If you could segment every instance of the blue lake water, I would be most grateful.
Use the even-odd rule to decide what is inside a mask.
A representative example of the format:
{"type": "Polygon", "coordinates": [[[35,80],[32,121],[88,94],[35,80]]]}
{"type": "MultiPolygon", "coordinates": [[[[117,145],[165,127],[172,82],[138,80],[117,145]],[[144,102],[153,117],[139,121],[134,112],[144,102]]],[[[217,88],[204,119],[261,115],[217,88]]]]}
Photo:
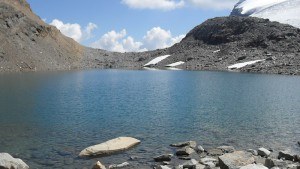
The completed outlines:
{"type": "Polygon", "coordinates": [[[153,71],[104,70],[8,74],[0,74],[0,152],[7,152],[22,159],[32,168],[90,168],[95,161],[99,160],[106,164],[127,162],[130,156],[140,156],[139,162],[131,162],[138,166],[148,165],[153,157],[161,153],[172,152],[168,145],[175,142],[190,140],[195,140],[206,148],[224,145],[232,145],[239,149],[257,148],[261,146],[278,150],[291,149],[299,151],[297,144],[300,139],[300,76],[265,75],[222,72],[178,71],[169,71],[165,70],[153,71]],[[81,159],[76,157],[83,148],[120,136],[131,136],[139,139],[143,142],[132,150],[108,157],[92,159],[81,159]]]}

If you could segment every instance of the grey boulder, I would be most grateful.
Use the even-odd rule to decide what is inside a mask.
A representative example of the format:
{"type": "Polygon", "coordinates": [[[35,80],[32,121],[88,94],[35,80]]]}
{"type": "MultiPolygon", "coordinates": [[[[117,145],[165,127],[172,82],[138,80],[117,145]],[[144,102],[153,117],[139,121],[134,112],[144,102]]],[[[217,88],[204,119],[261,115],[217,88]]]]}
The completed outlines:
{"type": "Polygon", "coordinates": [[[258,149],[258,155],[263,156],[261,157],[266,157],[270,156],[271,152],[265,148],[262,147],[258,149]]]}
{"type": "Polygon", "coordinates": [[[0,153],[0,168],[3,169],[29,169],[29,166],[24,162],[20,159],[16,158],[13,158],[10,154],[6,153],[0,153]]]}
{"type": "Polygon", "coordinates": [[[219,157],[219,165],[221,169],[238,169],[243,166],[250,165],[248,164],[253,164],[255,161],[252,154],[248,152],[240,151],[236,151],[232,153],[228,153],[223,155],[219,157]]]}

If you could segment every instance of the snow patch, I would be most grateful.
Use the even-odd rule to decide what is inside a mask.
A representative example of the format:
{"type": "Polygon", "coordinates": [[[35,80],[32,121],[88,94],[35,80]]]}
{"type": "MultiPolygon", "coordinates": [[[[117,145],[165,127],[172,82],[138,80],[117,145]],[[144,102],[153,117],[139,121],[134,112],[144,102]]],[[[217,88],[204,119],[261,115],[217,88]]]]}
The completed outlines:
{"type": "Polygon", "coordinates": [[[169,57],[170,56],[172,55],[165,55],[157,57],[146,64],[143,66],[146,67],[152,65],[154,65],[169,57]]]}
{"type": "Polygon", "coordinates": [[[227,67],[229,69],[239,69],[248,65],[251,65],[256,63],[266,61],[264,59],[262,60],[257,60],[251,61],[240,63],[235,64],[227,67]]]}
{"type": "Polygon", "coordinates": [[[178,62],[177,62],[164,66],[167,67],[174,67],[184,64],[186,62],[180,61],[178,62]]]}
{"type": "Polygon", "coordinates": [[[272,20],[270,21],[275,21],[286,24],[289,24],[296,27],[300,28],[300,0],[240,0],[235,6],[232,15],[239,15],[257,17],[272,20]]]}

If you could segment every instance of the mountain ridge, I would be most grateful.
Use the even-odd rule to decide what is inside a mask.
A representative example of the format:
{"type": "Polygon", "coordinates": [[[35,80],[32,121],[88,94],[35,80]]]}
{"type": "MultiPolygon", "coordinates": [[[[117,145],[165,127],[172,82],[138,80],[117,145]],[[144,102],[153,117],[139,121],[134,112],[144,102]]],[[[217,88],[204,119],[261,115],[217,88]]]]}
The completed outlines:
{"type": "Polygon", "coordinates": [[[82,46],[72,39],[65,36],[56,28],[45,23],[36,15],[32,11],[29,4],[24,0],[0,0],[0,39],[3,43],[0,46],[0,72],[15,72],[34,71],[57,70],[85,69],[98,68],[102,69],[106,68],[121,69],[142,69],[145,64],[157,57],[164,55],[171,55],[157,64],[149,65],[154,68],[165,69],[167,65],[178,62],[184,63],[175,67],[187,70],[207,70],[228,71],[228,67],[236,63],[263,59],[266,61],[254,65],[246,66],[235,71],[300,75],[299,51],[300,47],[300,29],[287,25],[269,21],[268,19],[264,19],[252,17],[240,17],[236,16],[226,17],[221,17],[210,19],[192,29],[182,41],[169,48],[137,53],[133,52],[125,53],[111,52],[100,49],[95,49],[82,46]]]}

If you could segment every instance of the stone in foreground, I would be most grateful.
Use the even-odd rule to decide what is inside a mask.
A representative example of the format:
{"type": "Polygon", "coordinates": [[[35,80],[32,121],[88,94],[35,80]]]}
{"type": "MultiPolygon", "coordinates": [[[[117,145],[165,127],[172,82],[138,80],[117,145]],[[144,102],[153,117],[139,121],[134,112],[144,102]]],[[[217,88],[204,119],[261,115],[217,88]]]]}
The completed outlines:
{"type": "Polygon", "coordinates": [[[3,169],[29,169],[29,166],[24,162],[20,159],[16,158],[13,158],[10,154],[6,153],[0,153],[0,168],[3,169]]]}
{"type": "Polygon", "coordinates": [[[259,148],[258,151],[258,155],[262,156],[263,157],[267,157],[272,153],[270,151],[265,148],[261,147],[263,148],[259,148]]]}
{"type": "Polygon", "coordinates": [[[92,169],[106,169],[106,167],[99,161],[97,161],[95,165],[94,165],[92,169]]]}
{"type": "Polygon", "coordinates": [[[242,151],[234,151],[236,152],[226,154],[219,157],[219,164],[221,169],[238,169],[243,166],[250,165],[248,164],[253,164],[255,161],[251,153],[242,151]]]}
{"type": "Polygon", "coordinates": [[[269,169],[261,164],[249,164],[249,165],[241,167],[240,169],[269,169]]]}
{"type": "Polygon", "coordinates": [[[80,152],[79,156],[81,157],[88,156],[93,156],[108,155],[129,149],[136,145],[140,143],[140,140],[134,139],[136,138],[126,137],[118,137],[120,138],[113,139],[103,143],[86,148],[80,152]]]}

